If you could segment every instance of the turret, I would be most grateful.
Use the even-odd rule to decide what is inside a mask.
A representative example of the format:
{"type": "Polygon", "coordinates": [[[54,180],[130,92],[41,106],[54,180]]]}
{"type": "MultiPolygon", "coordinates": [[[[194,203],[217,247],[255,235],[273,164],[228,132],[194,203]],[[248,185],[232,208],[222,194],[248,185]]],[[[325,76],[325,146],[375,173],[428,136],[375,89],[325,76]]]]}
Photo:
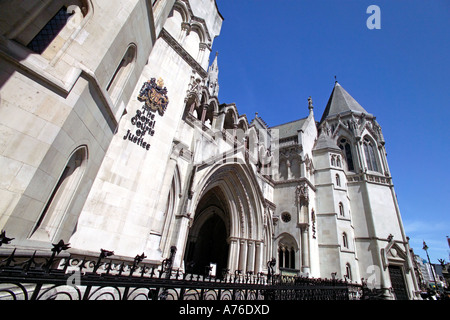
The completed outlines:
{"type": "Polygon", "coordinates": [[[209,68],[208,69],[208,73],[207,84],[210,95],[218,97],[219,90],[218,75],[219,71],[217,59],[218,57],[218,52],[216,52],[215,58],[213,62],[209,68]]]}

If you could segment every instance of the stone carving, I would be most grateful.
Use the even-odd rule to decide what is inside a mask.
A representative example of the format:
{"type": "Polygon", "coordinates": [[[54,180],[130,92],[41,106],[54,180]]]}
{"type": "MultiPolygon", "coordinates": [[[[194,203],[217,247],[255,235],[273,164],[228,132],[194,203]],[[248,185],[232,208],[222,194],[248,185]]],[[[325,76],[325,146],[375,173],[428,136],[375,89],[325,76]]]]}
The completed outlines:
{"type": "Polygon", "coordinates": [[[187,102],[188,98],[193,95],[196,96],[196,101],[201,101],[202,93],[202,89],[205,88],[205,80],[203,79],[193,70],[193,74],[191,75],[190,82],[188,86],[187,94],[186,97],[185,102],[187,102]]]}
{"type": "Polygon", "coordinates": [[[145,106],[150,109],[149,110],[153,111],[157,111],[162,116],[163,116],[169,102],[169,98],[167,96],[167,89],[164,85],[163,79],[159,78],[156,82],[156,78],[152,78],[144,83],[140,91],[138,97],[138,101],[145,102],[145,106]]]}
{"type": "Polygon", "coordinates": [[[308,204],[309,202],[308,188],[304,182],[296,187],[296,196],[297,202],[300,207],[308,204]]]}

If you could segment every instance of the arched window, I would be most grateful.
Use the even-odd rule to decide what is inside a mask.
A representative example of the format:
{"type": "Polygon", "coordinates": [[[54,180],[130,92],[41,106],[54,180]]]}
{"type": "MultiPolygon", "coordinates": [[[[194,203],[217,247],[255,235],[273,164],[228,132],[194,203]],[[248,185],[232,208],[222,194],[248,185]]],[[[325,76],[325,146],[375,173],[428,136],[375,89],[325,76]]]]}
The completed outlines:
{"type": "Polygon", "coordinates": [[[378,168],[376,157],[376,151],[375,146],[373,142],[367,138],[364,138],[363,144],[366,161],[368,169],[368,170],[375,171],[379,171],[378,168]]]}
{"type": "Polygon", "coordinates": [[[295,269],[295,251],[296,251],[294,247],[287,247],[283,245],[280,245],[278,250],[279,256],[279,267],[282,268],[295,269]]]}
{"type": "Polygon", "coordinates": [[[337,166],[340,167],[341,167],[341,163],[340,156],[337,156],[336,163],[337,166]]]}
{"type": "Polygon", "coordinates": [[[339,212],[340,216],[344,216],[345,215],[344,212],[344,207],[342,202],[340,202],[339,205],[339,212]]]}
{"type": "Polygon", "coordinates": [[[173,10],[170,12],[165,24],[164,27],[172,36],[175,39],[180,42],[182,39],[182,26],[185,21],[187,18],[182,6],[177,6],[171,9],[173,10]]]}
{"type": "Polygon", "coordinates": [[[58,240],[54,239],[60,229],[64,228],[64,219],[70,208],[70,205],[78,187],[81,179],[85,170],[87,157],[87,146],[81,146],[73,152],[47,202],[33,230],[31,237],[38,240],[51,241],[58,240]]]}
{"type": "Polygon", "coordinates": [[[200,31],[199,28],[192,28],[192,26],[184,41],[183,47],[190,56],[196,60],[197,60],[199,54],[201,39],[200,31]]]}
{"type": "Polygon", "coordinates": [[[81,30],[80,26],[85,22],[84,19],[90,10],[89,0],[56,0],[52,1],[34,1],[32,6],[18,4],[16,1],[3,2],[0,10],[11,13],[7,16],[10,27],[4,25],[0,27],[4,36],[9,39],[21,44],[36,53],[40,54],[45,58],[50,60],[61,53],[75,37],[77,33],[81,30]]]}
{"type": "Polygon", "coordinates": [[[331,165],[334,166],[336,165],[336,161],[335,160],[336,156],[334,155],[332,155],[331,158],[331,165]]]}
{"type": "Polygon", "coordinates": [[[348,238],[346,233],[344,232],[342,235],[343,247],[348,249],[349,248],[348,243],[348,238]]]}
{"type": "Polygon", "coordinates": [[[341,186],[340,178],[339,174],[336,174],[336,184],[337,186],[341,186]]]}
{"type": "Polygon", "coordinates": [[[346,269],[345,278],[351,281],[352,279],[351,267],[349,263],[346,264],[346,269]]]}
{"type": "Polygon", "coordinates": [[[174,206],[175,196],[175,182],[173,178],[170,190],[168,196],[166,204],[166,207],[164,211],[164,216],[166,220],[173,210],[174,206]]]}
{"type": "Polygon", "coordinates": [[[136,54],[136,47],[134,44],[130,44],[128,48],[115,71],[106,89],[109,93],[112,101],[115,103],[119,97],[128,78],[133,68],[135,60],[136,54]]]}
{"type": "Polygon", "coordinates": [[[190,93],[186,99],[185,110],[183,116],[183,120],[187,120],[185,119],[189,116],[187,115],[191,114],[193,118],[194,112],[197,113],[196,110],[198,107],[195,95],[191,93],[190,93]]]}
{"type": "Polygon", "coordinates": [[[176,211],[177,201],[180,190],[180,177],[179,170],[178,166],[176,166],[173,174],[172,181],[170,185],[170,188],[168,192],[165,206],[164,211],[162,216],[159,220],[159,224],[152,230],[162,234],[162,243],[165,243],[169,241],[164,241],[168,235],[171,222],[172,222],[173,216],[176,211]]]}
{"type": "Polygon", "coordinates": [[[223,129],[227,130],[234,129],[235,119],[235,115],[232,110],[231,108],[226,111],[224,122],[223,125],[223,129]]]}
{"type": "Polygon", "coordinates": [[[58,11],[47,23],[27,45],[28,48],[37,53],[41,54],[50,44],[54,40],[58,34],[64,27],[67,23],[72,14],[68,12],[67,8],[63,5],[58,11]]]}
{"type": "Polygon", "coordinates": [[[343,151],[347,162],[347,166],[349,171],[354,171],[354,167],[352,155],[351,148],[350,144],[346,138],[341,138],[339,142],[339,148],[343,151]]]}
{"type": "Polygon", "coordinates": [[[296,248],[297,246],[295,241],[291,236],[287,235],[285,235],[280,241],[278,245],[278,256],[279,268],[283,268],[294,269],[296,268],[296,248]]]}

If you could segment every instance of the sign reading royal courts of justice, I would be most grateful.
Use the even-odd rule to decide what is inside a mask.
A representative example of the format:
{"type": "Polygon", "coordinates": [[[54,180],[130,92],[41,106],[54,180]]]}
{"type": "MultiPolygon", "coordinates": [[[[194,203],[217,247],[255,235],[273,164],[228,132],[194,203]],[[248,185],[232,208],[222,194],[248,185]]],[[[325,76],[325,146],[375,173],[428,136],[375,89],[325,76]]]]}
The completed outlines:
{"type": "Polygon", "coordinates": [[[150,143],[146,140],[147,136],[153,136],[155,131],[156,112],[163,116],[169,102],[167,95],[167,90],[162,79],[160,77],[156,82],[156,78],[152,78],[143,84],[138,96],[138,100],[145,103],[140,109],[136,110],[136,114],[130,119],[131,123],[134,127],[134,131],[129,129],[123,138],[124,140],[128,140],[148,151],[150,147],[150,143]]]}

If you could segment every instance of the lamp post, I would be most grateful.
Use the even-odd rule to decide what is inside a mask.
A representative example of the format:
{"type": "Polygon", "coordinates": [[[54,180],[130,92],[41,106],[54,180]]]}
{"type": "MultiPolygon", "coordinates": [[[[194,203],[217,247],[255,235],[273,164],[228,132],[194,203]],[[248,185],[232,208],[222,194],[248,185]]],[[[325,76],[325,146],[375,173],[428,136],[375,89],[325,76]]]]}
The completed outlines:
{"type": "Polygon", "coordinates": [[[437,291],[438,289],[437,282],[435,276],[435,272],[433,270],[433,265],[431,263],[430,258],[428,254],[428,247],[425,242],[424,240],[423,243],[423,251],[424,249],[427,255],[428,261],[430,265],[431,272],[433,276],[433,278],[436,288],[437,291]]]}

